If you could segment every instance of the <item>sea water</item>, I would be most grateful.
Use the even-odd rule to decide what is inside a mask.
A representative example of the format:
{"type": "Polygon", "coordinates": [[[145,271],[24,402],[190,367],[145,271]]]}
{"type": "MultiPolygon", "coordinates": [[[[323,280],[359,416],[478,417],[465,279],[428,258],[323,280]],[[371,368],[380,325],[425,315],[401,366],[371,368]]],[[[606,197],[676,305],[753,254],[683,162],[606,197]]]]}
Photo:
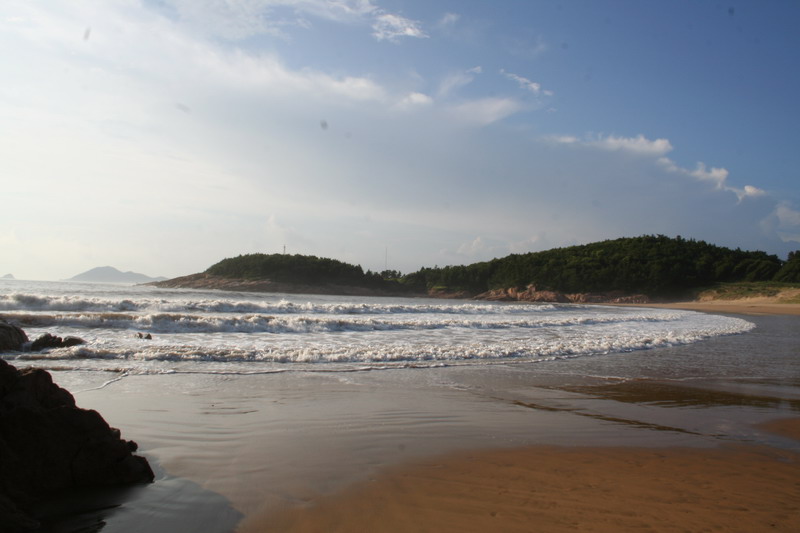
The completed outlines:
{"type": "Polygon", "coordinates": [[[0,315],[23,328],[32,340],[45,332],[63,337],[78,336],[87,343],[40,353],[26,352],[3,356],[31,365],[60,370],[101,370],[130,373],[207,372],[254,373],[295,371],[324,372],[463,365],[482,365],[552,361],[689,344],[705,339],[750,331],[755,324],[739,318],[678,310],[566,304],[524,304],[414,298],[392,298],[275,294],[211,291],[100,284],[10,281],[0,281],[0,315]]]}

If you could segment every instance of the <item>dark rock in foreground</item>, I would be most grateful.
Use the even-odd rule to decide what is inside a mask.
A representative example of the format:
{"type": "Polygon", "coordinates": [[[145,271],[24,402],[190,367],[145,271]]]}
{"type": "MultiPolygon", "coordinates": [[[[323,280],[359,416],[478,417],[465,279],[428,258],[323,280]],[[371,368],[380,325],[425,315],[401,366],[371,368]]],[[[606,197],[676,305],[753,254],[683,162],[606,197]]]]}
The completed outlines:
{"type": "Polygon", "coordinates": [[[0,352],[9,351],[21,351],[24,343],[28,342],[28,337],[22,329],[14,325],[8,323],[1,319],[0,320],[0,352]]]}
{"type": "MultiPolygon", "coordinates": [[[[25,513],[26,506],[64,490],[93,487],[152,482],[154,475],[146,459],[132,454],[138,446],[133,442],[121,439],[119,430],[110,427],[97,411],[78,408],[71,393],[53,383],[49,373],[40,369],[19,370],[0,358],[0,531],[6,533],[29,530],[37,525],[36,521],[25,513]]],[[[12,331],[0,322],[0,340],[7,336],[17,342],[12,331]]]]}
{"type": "Polygon", "coordinates": [[[59,348],[68,347],[85,344],[84,340],[77,337],[70,336],[63,338],[47,333],[43,334],[27,346],[29,340],[25,332],[19,327],[0,319],[0,352],[29,350],[32,351],[39,351],[51,348],[59,348]]]}

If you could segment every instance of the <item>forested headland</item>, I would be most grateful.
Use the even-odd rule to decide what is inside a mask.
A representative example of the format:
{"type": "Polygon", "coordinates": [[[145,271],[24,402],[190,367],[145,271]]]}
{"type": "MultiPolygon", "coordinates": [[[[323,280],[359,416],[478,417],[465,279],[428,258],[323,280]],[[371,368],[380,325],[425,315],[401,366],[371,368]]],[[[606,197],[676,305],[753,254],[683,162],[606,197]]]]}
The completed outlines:
{"type": "Polygon", "coordinates": [[[411,285],[430,288],[437,287],[453,291],[481,292],[494,289],[534,286],[539,290],[573,293],[618,291],[628,293],[641,293],[658,297],[679,295],[691,290],[720,283],[770,281],[795,283],[800,281],[800,254],[793,252],[787,261],[761,251],[746,251],[722,247],[691,239],[673,238],[659,235],[625,238],[522,254],[514,254],[501,258],[464,266],[450,266],[439,268],[425,268],[405,276],[404,281],[411,285]]]}
{"type": "Polygon", "coordinates": [[[612,240],[508,256],[466,265],[425,268],[404,275],[395,271],[373,272],[338,260],[306,255],[267,254],[255,253],[225,259],[211,266],[201,275],[218,279],[243,280],[249,283],[264,280],[284,285],[357,287],[378,293],[418,295],[434,293],[467,296],[474,296],[491,290],[532,287],[536,290],[563,293],[609,293],[642,294],[657,298],[677,297],[721,283],[750,282],[800,283],[800,252],[792,252],[786,261],[764,252],[725,248],[693,239],[650,235],[612,240]]]}

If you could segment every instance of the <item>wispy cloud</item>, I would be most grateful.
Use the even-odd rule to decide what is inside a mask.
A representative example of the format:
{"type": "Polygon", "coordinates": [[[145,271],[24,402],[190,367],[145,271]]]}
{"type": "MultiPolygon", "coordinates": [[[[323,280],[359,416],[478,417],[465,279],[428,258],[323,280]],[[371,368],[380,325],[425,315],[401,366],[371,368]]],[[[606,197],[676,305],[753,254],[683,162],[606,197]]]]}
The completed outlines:
{"type": "Polygon", "coordinates": [[[270,35],[283,36],[285,31],[291,27],[312,28],[310,17],[348,24],[365,24],[371,27],[373,36],[378,39],[397,43],[403,37],[420,38],[427,37],[419,22],[385,10],[370,0],[240,0],[233,2],[226,0],[164,0],[161,4],[165,12],[173,13],[181,24],[192,28],[196,32],[232,40],[241,40],[257,35],[270,35]]]}
{"type": "Polygon", "coordinates": [[[751,185],[746,185],[742,188],[733,187],[727,184],[727,180],[729,176],[729,172],[726,168],[713,167],[709,168],[702,162],[698,162],[695,168],[691,170],[681,167],[667,157],[658,158],[658,163],[668,171],[692,177],[700,181],[713,184],[715,189],[735,193],[740,203],[747,198],[755,198],[767,195],[766,191],[751,185]]]}
{"type": "Polygon", "coordinates": [[[469,101],[458,104],[450,108],[451,115],[462,121],[483,126],[496,122],[505,118],[524,109],[523,105],[515,99],[507,98],[488,97],[469,101]]]}
{"type": "Polygon", "coordinates": [[[412,92],[407,95],[396,104],[396,107],[403,109],[414,108],[422,106],[428,106],[434,103],[433,99],[429,96],[425,94],[417,92],[412,92]]]}
{"type": "Polygon", "coordinates": [[[372,35],[379,40],[387,40],[391,42],[398,42],[401,37],[425,38],[428,37],[421,28],[418,22],[395,14],[385,13],[376,15],[372,24],[373,31],[372,35]]]}
{"type": "Polygon", "coordinates": [[[662,156],[674,149],[668,139],[649,140],[640,133],[637,137],[605,136],[588,136],[583,139],[570,135],[548,135],[541,138],[546,142],[598,148],[607,151],[616,151],[645,156],[662,156]]]}
{"type": "Polygon", "coordinates": [[[440,82],[437,94],[440,97],[446,97],[456,90],[473,82],[475,78],[475,75],[482,73],[482,66],[476,66],[465,70],[454,72],[448,75],[440,82]]]}
{"type": "Polygon", "coordinates": [[[602,137],[592,140],[586,142],[587,145],[611,151],[621,151],[639,155],[654,156],[661,156],[674,150],[669,140],[663,138],[654,140],[649,140],[641,134],[635,137],[623,137],[613,136],[602,137]]]}
{"type": "Polygon", "coordinates": [[[775,232],[784,243],[791,243],[800,246],[800,211],[794,209],[786,202],[780,202],[775,207],[770,217],[761,222],[765,233],[775,232]]]}
{"type": "Polygon", "coordinates": [[[787,203],[782,203],[776,207],[776,213],[782,223],[793,226],[800,227],[800,211],[792,209],[787,203]]]}
{"type": "Polygon", "coordinates": [[[746,185],[741,188],[730,186],[727,182],[730,173],[727,169],[719,167],[708,167],[704,162],[698,162],[693,170],[682,167],[665,155],[674,150],[670,140],[663,138],[651,140],[640,134],[634,137],[610,136],[588,137],[582,140],[574,136],[564,135],[560,136],[556,135],[544,136],[542,141],[560,144],[592,147],[614,152],[623,152],[644,157],[655,157],[657,165],[669,172],[691,177],[701,182],[710,183],[717,190],[734,193],[740,203],[748,198],[757,198],[767,195],[766,191],[751,185],[746,185]]]}
{"type": "Polygon", "coordinates": [[[500,73],[509,79],[516,82],[520,88],[524,89],[538,96],[538,95],[553,96],[553,92],[549,90],[543,90],[541,84],[530,80],[522,76],[501,69],[500,73]]]}

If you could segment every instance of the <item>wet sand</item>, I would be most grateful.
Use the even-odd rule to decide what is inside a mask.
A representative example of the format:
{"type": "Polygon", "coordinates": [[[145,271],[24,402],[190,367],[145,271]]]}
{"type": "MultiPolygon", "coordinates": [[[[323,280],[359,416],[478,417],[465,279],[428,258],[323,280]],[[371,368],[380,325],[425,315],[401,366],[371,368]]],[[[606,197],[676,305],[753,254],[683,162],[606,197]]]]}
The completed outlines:
{"type": "Polygon", "coordinates": [[[800,304],[777,303],[774,298],[754,298],[739,300],[719,300],[640,304],[620,304],[627,306],[634,306],[681,309],[706,312],[751,315],[800,315],[800,304]]]}
{"type": "MultiPolygon", "coordinates": [[[[632,531],[777,531],[794,532],[800,530],[800,418],[781,418],[758,424],[758,428],[796,442],[786,447],[728,443],[722,438],[712,449],[675,446],[649,448],[610,446],[533,446],[522,448],[460,452],[383,469],[369,479],[329,496],[308,500],[305,504],[248,515],[236,530],[242,533],[281,532],[429,532],[632,531]]],[[[786,401],[800,412],[800,401],[795,392],[780,400],[757,394],[725,391],[710,383],[696,383],[688,387],[674,383],[625,381],[617,383],[563,388],[572,392],[634,406],[665,405],[699,408],[746,406],[765,408],[786,401]]],[[[743,302],[666,304],[662,307],[757,315],[798,315],[800,305],[760,304],[743,302]]],[[[682,429],[653,423],[649,429],[678,432],[682,429]]],[[[549,410],[546,404],[518,402],[528,408],[549,410]]],[[[607,420],[626,425],[626,419],[609,415],[607,420]]]]}
{"type": "MultiPolygon", "coordinates": [[[[246,519],[238,530],[242,533],[269,532],[425,532],[634,531],[771,531],[794,532],[800,530],[800,454],[763,447],[732,447],[720,449],[563,448],[535,447],[523,449],[463,453],[384,471],[372,479],[306,508],[295,508],[280,513],[246,519]]],[[[792,420],[794,430],[800,429],[800,420],[792,420]]]]}

